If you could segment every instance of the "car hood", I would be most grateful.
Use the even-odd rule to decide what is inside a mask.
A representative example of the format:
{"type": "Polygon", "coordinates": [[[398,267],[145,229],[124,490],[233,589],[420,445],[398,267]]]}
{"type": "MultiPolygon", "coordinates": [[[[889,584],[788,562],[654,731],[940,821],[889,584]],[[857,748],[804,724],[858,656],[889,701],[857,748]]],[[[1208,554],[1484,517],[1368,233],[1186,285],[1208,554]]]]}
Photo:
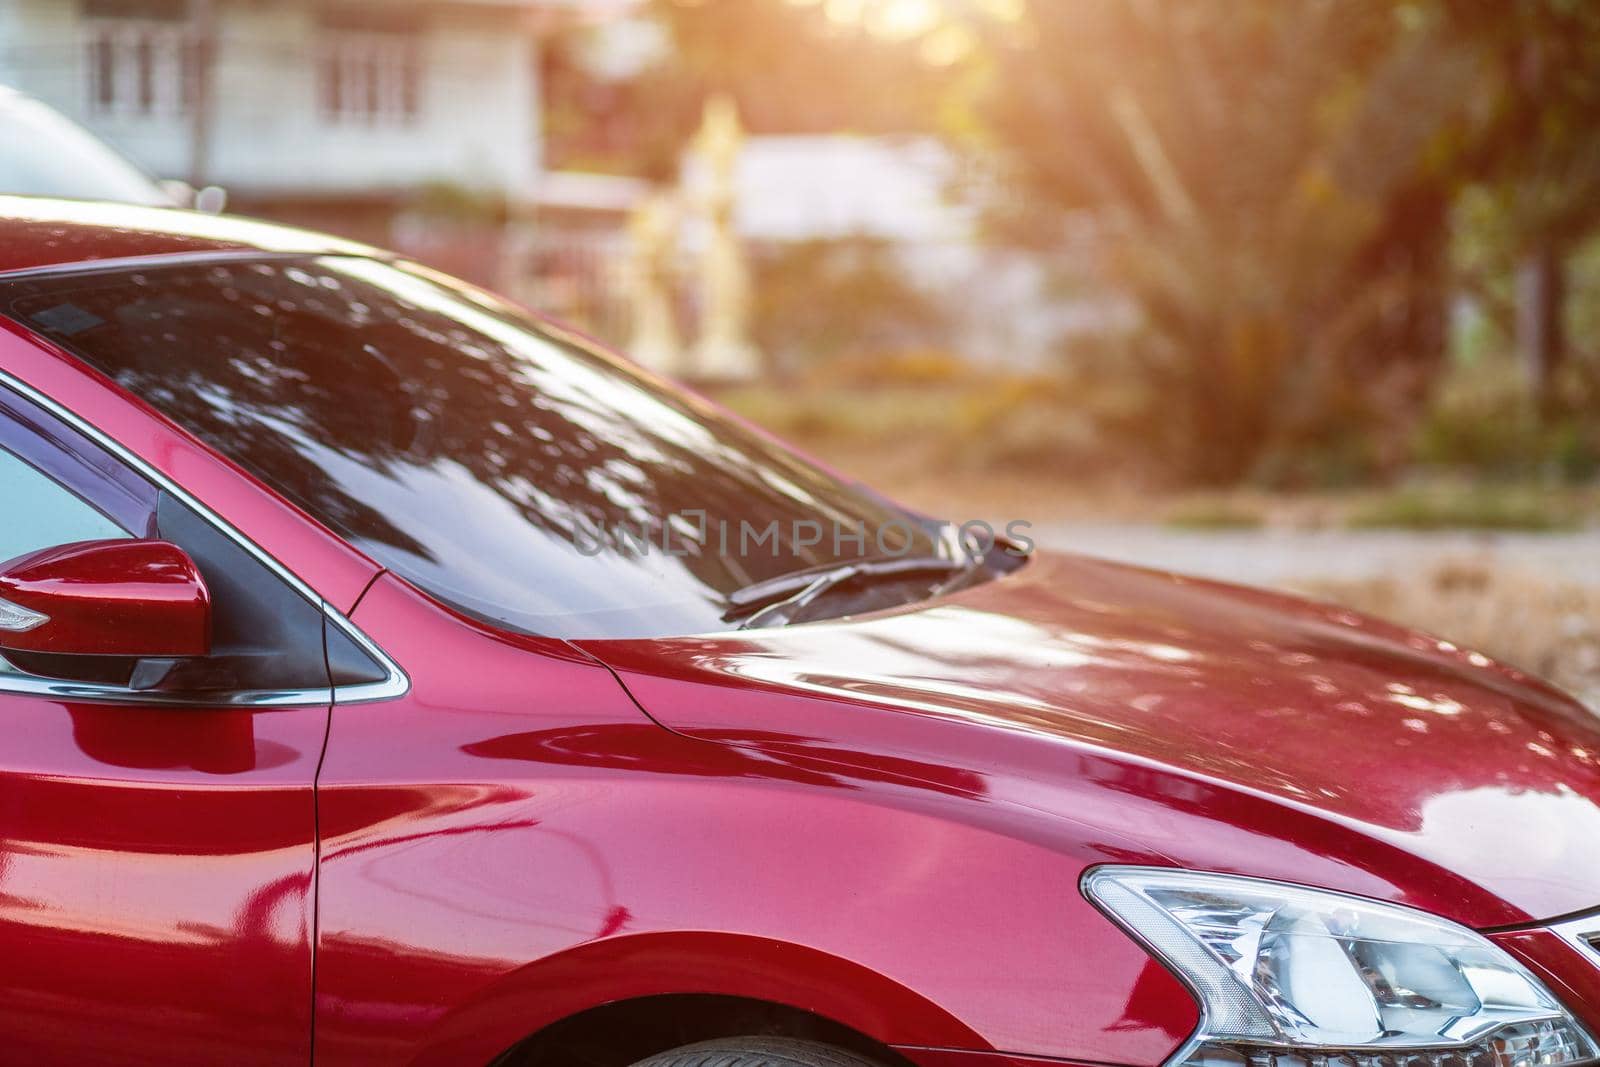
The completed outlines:
{"type": "Polygon", "coordinates": [[[1017,573],[954,596],[861,618],[703,637],[581,643],[616,671],[648,714],[677,731],[761,749],[790,762],[802,754],[838,767],[872,767],[876,780],[899,779],[1040,808],[1140,841],[1166,862],[1309,882],[1417,904],[1476,926],[1510,925],[1600,906],[1600,719],[1557,691],[1475,652],[1332,606],[1078,557],[1042,554],[1017,573]]]}

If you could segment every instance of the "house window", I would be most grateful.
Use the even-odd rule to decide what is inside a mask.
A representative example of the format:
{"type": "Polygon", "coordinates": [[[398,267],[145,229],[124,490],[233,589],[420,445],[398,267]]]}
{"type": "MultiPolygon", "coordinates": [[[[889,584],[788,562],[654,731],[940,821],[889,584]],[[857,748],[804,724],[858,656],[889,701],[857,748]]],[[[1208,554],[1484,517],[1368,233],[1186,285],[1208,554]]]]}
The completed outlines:
{"type": "Polygon", "coordinates": [[[169,116],[185,111],[190,91],[192,50],[185,24],[168,20],[125,18],[92,18],[84,20],[88,54],[88,85],[91,110],[102,115],[169,116]]]}
{"type": "Polygon", "coordinates": [[[325,31],[320,46],[319,71],[319,91],[322,113],[329,121],[371,123],[407,123],[417,119],[420,109],[420,59],[417,35],[407,32],[336,29],[325,31]]]}

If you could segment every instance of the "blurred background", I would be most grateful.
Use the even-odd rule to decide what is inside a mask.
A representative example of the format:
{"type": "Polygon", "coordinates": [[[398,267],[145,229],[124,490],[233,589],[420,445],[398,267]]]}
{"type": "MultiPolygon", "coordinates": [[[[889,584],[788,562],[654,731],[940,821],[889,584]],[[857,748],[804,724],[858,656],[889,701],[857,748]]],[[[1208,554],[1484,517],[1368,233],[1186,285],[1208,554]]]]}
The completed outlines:
{"type": "Polygon", "coordinates": [[[829,463],[915,505],[955,518],[1028,519],[1039,543],[1337,599],[1493,652],[1600,700],[1600,5],[1584,0],[173,0],[0,0],[0,83],[27,96],[0,96],[0,186],[45,192],[42,140],[14,113],[46,106],[166,182],[155,195],[181,201],[216,185],[234,211],[314,226],[395,248],[528,302],[707,392],[829,463]]]}

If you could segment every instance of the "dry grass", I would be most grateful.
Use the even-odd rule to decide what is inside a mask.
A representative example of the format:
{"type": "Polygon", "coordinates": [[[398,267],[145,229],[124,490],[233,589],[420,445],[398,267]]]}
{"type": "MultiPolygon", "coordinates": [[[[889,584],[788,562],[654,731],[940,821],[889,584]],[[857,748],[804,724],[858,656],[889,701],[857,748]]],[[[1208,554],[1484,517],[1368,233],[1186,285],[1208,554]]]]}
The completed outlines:
{"type": "Polygon", "coordinates": [[[1512,572],[1475,559],[1445,561],[1417,575],[1352,582],[1313,580],[1296,583],[1296,590],[1412,626],[1490,655],[1549,680],[1600,709],[1600,590],[1512,572]]]}

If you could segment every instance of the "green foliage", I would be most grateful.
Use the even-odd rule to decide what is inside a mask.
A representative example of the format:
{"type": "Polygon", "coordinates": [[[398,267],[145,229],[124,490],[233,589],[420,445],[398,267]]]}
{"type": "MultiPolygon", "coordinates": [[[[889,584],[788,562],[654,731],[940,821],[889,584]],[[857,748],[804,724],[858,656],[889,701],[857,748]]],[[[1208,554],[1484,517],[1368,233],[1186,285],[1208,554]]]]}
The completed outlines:
{"type": "Polygon", "coordinates": [[[408,210],[429,218],[459,222],[495,224],[503,221],[507,210],[504,197],[469,188],[453,182],[436,181],[423,184],[412,193],[407,202],[408,210]]]}
{"type": "Polygon", "coordinates": [[[1259,511],[1225,499],[1203,498],[1183,503],[1173,508],[1165,517],[1165,525],[1172,528],[1199,531],[1217,531],[1257,529],[1264,525],[1265,518],[1259,511]]]}
{"type": "Polygon", "coordinates": [[[949,440],[943,450],[943,462],[972,472],[1006,472],[1071,471],[1074,484],[1088,484],[1113,476],[1102,440],[1089,420],[1073,411],[1069,399],[1061,394],[1056,383],[1035,379],[998,376],[968,383],[951,403],[949,440]]]}
{"type": "Polygon", "coordinates": [[[936,351],[946,340],[950,325],[942,304],[913,283],[897,249],[878,240],[862,238],[839,241],[811,241],[772,248],[756,259],[753,333],[760,348],[781,368],[792,370],[823,365],[871,368],[911,353],[936,351]]]}
{"type": "Polygon", "coordinates": [[[1415,455],[1419,462],[1479,477],[1500,480],[1552,480],[1576,484],[1594,478],[1600,471],[1600,426],[1590,413],[1595,410],[1576,368],[1570,368],[1564,383],[1565,409],[1541,414],[1512,360],[1502,357],[1488,357],[1456,368],[1441,385],[1426,416],[1418,428],[1415,455]]]}
{"type": "MultiPolygon", "coordinates": [[[[966,375],[941,381],[928,380],[916,369],[910,378],[895,383],[886,368],[857,380],[845,380],[832,373],[779,386],[751,386],[720,392],[717,399],[744,417],[808,449],[831,455],[871,454],[875,471],[892,481],[899,473],[950,471],[989,476],[1020,474],[1035,478],[1045,471],[1071,472],[1071,484],[1080,486],[1111,477],[1105,452],[1088,422],[1065,414],[1062,399],[1047,381],[1015,377],[966,375]]],[[[891,362],[890,367],[919,365],[891,362]]]]}
{"type": "Polygon", "coordinates": [[[1426,531],[1457,529],[1545,532],[1569,529],[1578,525],[1579,518],[1561,497],[1534,488],[1476,486],[1463,488],[1406,489],[1387,494],[1351,511],[1346,524],[1353,528],[1387,528],[1426,531]]]}
{"type": "Polygon", "coordinates": [[[1600,6],[1586,0],[1444,0],[1451,30],[1472,43],[1488,77],[1483,80],[1490,91],[1481,101],[1484,116],[1473,147],[1471,169],[1504,220],[1505,235],[1517,253],[1550,241],[1564,244],[1600,225],[1600,6]]]}
{"type": "MultiPolygon", "coordinates": [[[[1591,237],[1576,247],[1569,262],[1571,299],[1567,308],[1566,331],[1573,340],[1574,348],[1573,356],[1580,375],[1586,374],[1591,381],[1596,375],[1595,367],[1600,367],[1600,238],[1591,237]]],[[[1600,393],[1600,389],[1591,389],[1591,394],[1600,393]]]]}

